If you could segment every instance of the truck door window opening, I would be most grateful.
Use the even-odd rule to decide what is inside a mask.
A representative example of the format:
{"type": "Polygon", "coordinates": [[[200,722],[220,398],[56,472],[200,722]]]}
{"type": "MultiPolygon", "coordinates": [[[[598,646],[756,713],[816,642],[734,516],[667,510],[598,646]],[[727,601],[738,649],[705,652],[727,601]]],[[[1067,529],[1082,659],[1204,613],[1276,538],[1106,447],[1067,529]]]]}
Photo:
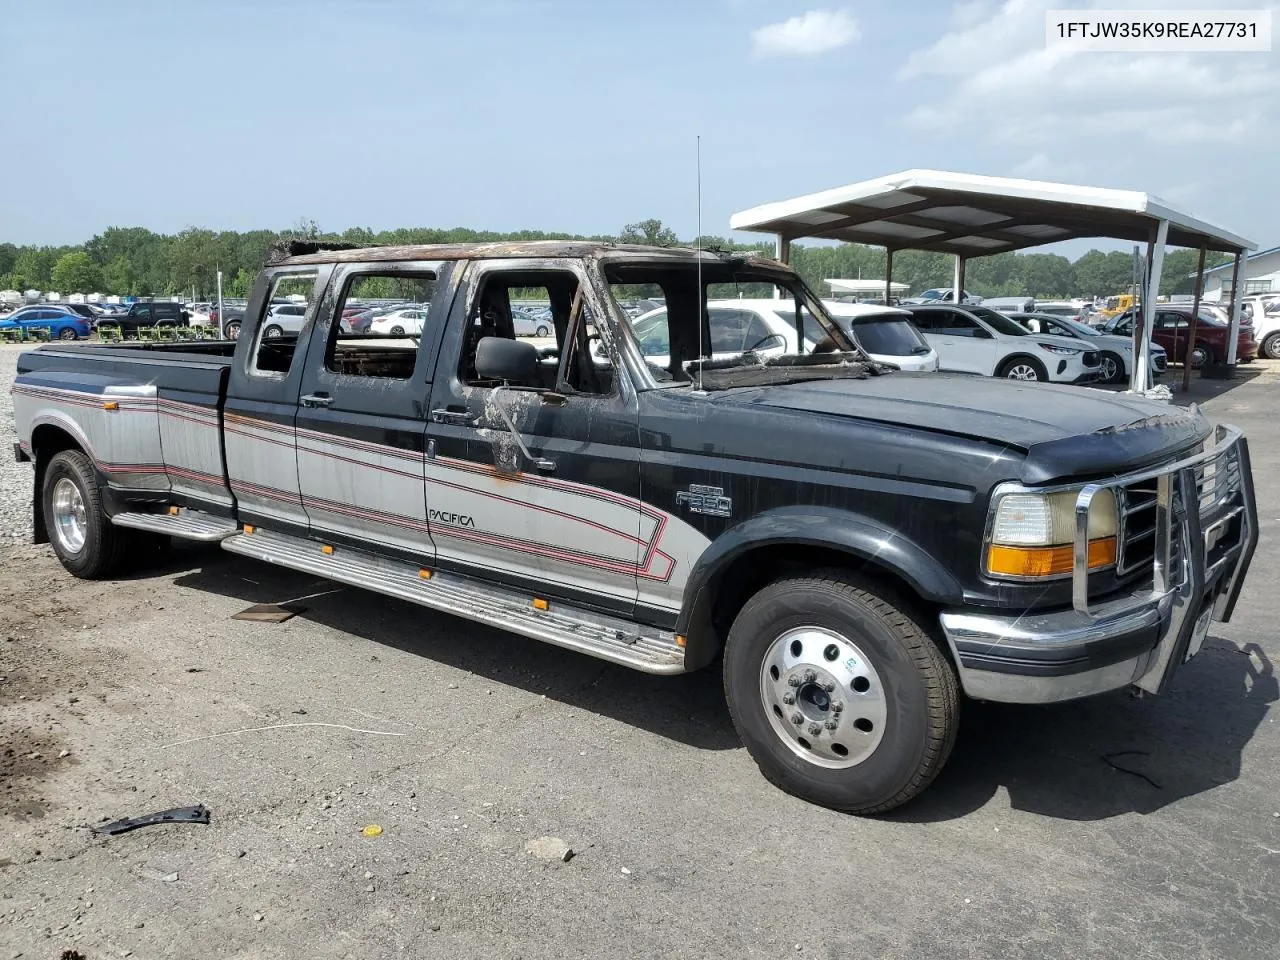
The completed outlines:
{"type": "Polygon", "coordinates": [[[469,309],[465,345],[460,364],[460,379],[469,386],[490,387],[498,385],[478,377],[475,370],[475,353],[481,339],[492,336],[516,339],[512,302],[545,302],[549,304],[556,346],[542,349],[538,383],[521,385],[565,392],[604,395],[614,393],[614,368],[606,352],[597,346],[600,342],[589,300],[576,274],[571,271],[514,271],[492,270],[483,274],[469,309]]]}
{"type": "Polygon", "coordinates": [[[403,380],[411,377],[415,367],[421,334],[433,320],[430,307],[436,291],[436,273],[423,271],[413,273],[391,272],[355,274],[347,279],[334,308],[325,355],[325,369],[337,374],[403,380]]]}
{"type": "Polygon", "coordinates": [[[249,372],[256,376],[279,377],[288,376],[294,360],[299,336],[295,332],[277,337],[267,337],[265,332],[272,327],[265,318],[272,304],[278,301],[301,303],[309,308],[318,274],[311,272],[282,273],[276,277],[264,308],[264,315],[258,318],[255,334],[255,341],[249,372]]]}

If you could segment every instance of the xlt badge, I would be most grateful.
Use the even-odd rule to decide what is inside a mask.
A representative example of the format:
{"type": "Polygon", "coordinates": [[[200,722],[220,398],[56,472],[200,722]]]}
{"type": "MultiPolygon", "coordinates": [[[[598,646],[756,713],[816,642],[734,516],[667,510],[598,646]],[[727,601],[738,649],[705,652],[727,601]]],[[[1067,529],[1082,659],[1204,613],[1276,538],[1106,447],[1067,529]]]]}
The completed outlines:
{"type": "Polygon", "coordinates": [[[676,494],[676,503],[686,507],[693,513],[721,517],[730,517],[732,508],[732,498],[725,496],[723,488],[696,484],[691,484],[687,491],[681,491],[676,494]]]}

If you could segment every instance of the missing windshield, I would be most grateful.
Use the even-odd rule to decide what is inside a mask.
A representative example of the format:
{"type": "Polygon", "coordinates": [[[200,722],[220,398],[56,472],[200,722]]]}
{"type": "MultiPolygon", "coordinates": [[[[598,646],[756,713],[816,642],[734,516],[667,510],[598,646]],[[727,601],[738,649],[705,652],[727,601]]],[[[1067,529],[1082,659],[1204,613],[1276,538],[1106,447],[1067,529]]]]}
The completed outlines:
{"type": "Polygon", "coordinates": [[[752,376],[777,377],[780,371],[805,369],[804,378],[842,375],[841,366],[867,359],[858,346],[826,316],[825,310],[794,276],[736,262],[703,260],[700,289],[698,265],[692,260],[680,262],[605,264],[605,270],[616,305],[627,320],[648,372],[657,386],[689,384],[701,369],[705,381],[712,373],[748,367],[771,372],[752,376]]]}

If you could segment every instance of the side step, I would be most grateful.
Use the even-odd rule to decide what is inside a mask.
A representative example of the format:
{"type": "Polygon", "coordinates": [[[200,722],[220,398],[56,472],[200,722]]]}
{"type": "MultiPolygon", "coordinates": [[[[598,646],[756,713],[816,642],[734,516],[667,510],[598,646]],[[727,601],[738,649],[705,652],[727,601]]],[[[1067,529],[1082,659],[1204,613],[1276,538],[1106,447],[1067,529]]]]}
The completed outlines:
{"type": "Polygon", "coordinates": [[[533,607],[533,596],[448,572],[425,572],[413,565],[345,547],[326,554],[318,542],[257,529],[251,534],[242,532],[221,541],[225,550],[392,596],[649,673],[666,675],[684,673],[684,651],[677,643],[673,633],[552,601],[545,610],[533,607]]]}
{"type": "Polygon", "coordinates": [[[111,518],[115,525],[202,542],[213,542],[221,540],[237,532],[239,528],[236,522],[230,519],[217,517],[198,511],[183,509],[176,513],[120,513],[111,518]]]}

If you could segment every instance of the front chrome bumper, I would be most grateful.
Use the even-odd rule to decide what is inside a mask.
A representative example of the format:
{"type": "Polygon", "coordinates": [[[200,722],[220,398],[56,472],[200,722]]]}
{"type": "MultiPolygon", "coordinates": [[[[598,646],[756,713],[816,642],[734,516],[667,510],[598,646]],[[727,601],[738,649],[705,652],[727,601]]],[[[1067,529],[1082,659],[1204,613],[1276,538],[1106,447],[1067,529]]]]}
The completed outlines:
{"type": "Polygon", "coordinates": [[[1076,506],[1072,609],[1024,612],[1014,615],[961,609],[943,612],[939,618],[967,694],[975,698],[1014,703],[1044,703],[1073,699],[1131,685],[1156,694],[1166,689],[1178,667],[1197,652],[1211,621],[1229,621],[1257,542],[1258,524],[1247,442],[1237,428],[1219,426],[1206,442],[1204,451],[1171,464],[1088,485],[1079,494],[1076,506]],[[1156,485],[1154,551],[1151,587],[1124,597],[1091,604],[1088,591],[1088,506],[1099,491],[1153,481],[1156,485]]]}

